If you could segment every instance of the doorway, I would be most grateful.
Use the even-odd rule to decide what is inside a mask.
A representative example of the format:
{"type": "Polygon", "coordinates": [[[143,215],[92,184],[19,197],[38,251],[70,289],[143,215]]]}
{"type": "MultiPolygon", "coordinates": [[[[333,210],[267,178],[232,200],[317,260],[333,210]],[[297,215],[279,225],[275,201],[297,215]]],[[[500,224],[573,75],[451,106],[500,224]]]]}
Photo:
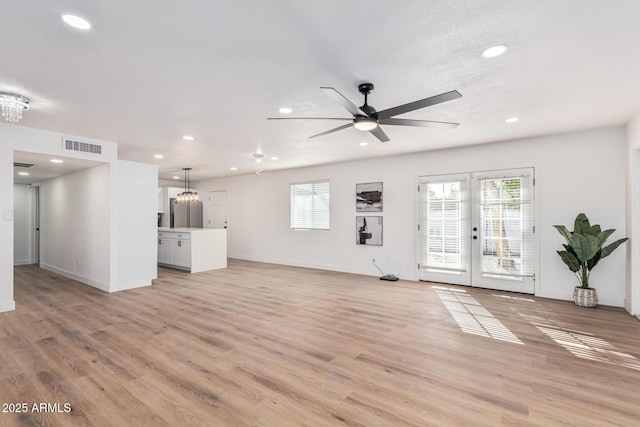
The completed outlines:
{"type": "Polygon", "coordinates": [[[420,177],[419,195],[419,276],[420,280],[448,283],[533,294],[535,289],[534,224],[534,168],[527,168],[451,175],[425,176],[420,177]]]}

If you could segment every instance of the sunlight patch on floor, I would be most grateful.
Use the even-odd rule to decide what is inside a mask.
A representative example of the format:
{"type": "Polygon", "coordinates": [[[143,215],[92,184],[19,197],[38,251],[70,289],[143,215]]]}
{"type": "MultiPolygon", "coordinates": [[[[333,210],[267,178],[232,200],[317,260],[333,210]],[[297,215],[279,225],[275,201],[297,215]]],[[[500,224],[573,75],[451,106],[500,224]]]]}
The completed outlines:
{"type": "Polygon", "coordinates": [[[523,344],[504,324],[497,319],[475,299],[469,295],[463,290],[436,286],[432,286],[438,296],[445,307],[450,313],[460,328],[463,332],[518,344],[523,344]]]}
{"type": "Polygon", "coordinates": [[[506,295],[492,294],[492,296],[500,298],[507,299],[522,301],[531,302],[535,302],[535,300],[528,298],[512,296],[506,295]]]}
{"type": "Polygon", "coordinates": [[[590,333],[563,328],[558,326],[553,322],[539,316],[532,316],[519,314],[526,319],[536,328],[577,357],[625,367],[637,370],[640,370],[640,360],[630,354],[619,351],[616,347],[605,340],[597,337],[590,333]]]}

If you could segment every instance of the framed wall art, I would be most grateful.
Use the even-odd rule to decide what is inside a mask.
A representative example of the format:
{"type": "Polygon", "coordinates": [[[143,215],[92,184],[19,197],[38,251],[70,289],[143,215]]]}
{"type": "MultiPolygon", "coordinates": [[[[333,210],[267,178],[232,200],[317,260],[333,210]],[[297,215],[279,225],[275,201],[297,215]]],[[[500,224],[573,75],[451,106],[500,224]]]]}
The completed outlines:
{"type": "Polygon", "coordinates": [[[383,234],[383,216],[356,216],[356,244],[361,245],[382,246],[383,242],[382,240],[383,234]]]}
{"type": "Polygon", "coordinates": [[[356,184],[356,212],[382,212],[383,210],[382,198],[383,190],[383,182],[374,182],[372,183],[362,183],[356,184]]]}

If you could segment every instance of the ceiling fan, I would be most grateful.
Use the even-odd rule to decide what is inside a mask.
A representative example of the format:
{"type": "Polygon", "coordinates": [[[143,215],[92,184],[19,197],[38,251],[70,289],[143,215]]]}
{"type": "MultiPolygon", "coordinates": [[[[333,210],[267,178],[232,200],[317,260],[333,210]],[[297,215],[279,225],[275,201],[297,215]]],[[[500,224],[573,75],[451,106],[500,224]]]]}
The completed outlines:
{"type": "Polygon", "coordinates": [[[358,85],[358,90],[364,97],[364,105],[358,107],[335,89],[331,87],[320,87],[321,90],[353,115],[353,118],[325,118],[303,117],[290,117],[268,118],[268,120],[336,120],[353,122],[309,137],[314,138],[336,132],[352,126],[359,130],[368,131],[382,142],[390,141],[388,137],[379,125],[409,126],[439,128],[456,128],[460,123],[392,118],[395,116],[455,99],[463,96],[455,90],[384,110],[378,111],[368,104],[368,96],[374,88],[373,83],[363,83],[358,85]]]}

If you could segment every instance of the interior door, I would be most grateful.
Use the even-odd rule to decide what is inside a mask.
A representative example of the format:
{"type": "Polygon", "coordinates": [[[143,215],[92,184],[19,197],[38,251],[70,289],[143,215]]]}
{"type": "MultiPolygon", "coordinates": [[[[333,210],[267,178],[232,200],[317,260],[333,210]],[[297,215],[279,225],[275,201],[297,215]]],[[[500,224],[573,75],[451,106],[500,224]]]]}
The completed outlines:
{"type": "Polygon", "coordinates": [[[221,190],[219,191],[211,191],[209,195],[209,215],[208,228],[228,228],[227,207],[227,190],[221,190]]]}
{"type": "Polygon", "coordinates": [[[534,293],[534,234],[535,230],[533,220],[533,169],[518,169],[472,174],[473,217],[472,232],[472,286],[528,293],[534,293]]]}
{"type": "Polygon", "coordinates": [[[426,176],[420,178],[419,195],[419,280],[448,283],[527,293],[534,293],[534,247],[533,194],[534,170],[530,168],[454,175],[426,176]]]}

